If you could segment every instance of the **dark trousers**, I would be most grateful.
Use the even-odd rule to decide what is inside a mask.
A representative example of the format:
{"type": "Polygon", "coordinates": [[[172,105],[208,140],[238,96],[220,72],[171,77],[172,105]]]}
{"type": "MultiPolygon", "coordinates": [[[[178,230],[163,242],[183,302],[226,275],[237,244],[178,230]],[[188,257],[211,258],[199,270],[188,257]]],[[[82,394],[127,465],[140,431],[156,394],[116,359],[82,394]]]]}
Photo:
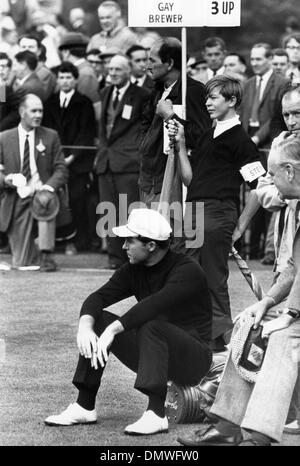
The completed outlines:
{"type": "MultiPolygon", "coordinates": [[[[212,338],[215,339],[223,335],[225,343],[229,342],[233,325],[232,323],[228,287],[228,279],[229,275],[228,262],[229,255],[231,248],[232,235],[237,221],[237,207],[234,201],[230,199],[225,200],[209,199],[204,199],[204,225],[199,226],[204,228],[204,242],[201,248],[186,248],[186,237],[175,242],[174,249],[185,253],[200,263],[205,273],[207,280],[212,301],[213,317],[212,338]]],[[[196,225],[196,203],[193,203],[193,215],[191,219],[185,218],[185,224],[188,231],[191,226],[192,231],[195,231],[196,225]]]]}
{"type": "Polygon", "coordinates": [[[262,207],[260,207],[254,216],[251,221],[250,232],[251,230],[250,239],[250,259],[259,259],[264,256],[265,242],[267,234],[268,227],[272,213],[268,211],[262,207]]]}
{"type": "MultiPolygon", "coordinates": [[[[104,174],[100,174],[98,178],[100,202],[108,202],[115,206],[116,218],[116,226],[120,223],[124,224],[127,222],[128,214],[128,209],[131,203],[139,202],[138,173],[113,173],[108,169],[104,174]],[[119,216],[120,200],[119,196],[122,194],[126,195],[126,208],[120,209],[120,214],[119,216]]],[[[127,261],[127,257],[125,253],[122,249],[124,243],[124,239],[115,236],[110,232],[108,232],[107,241],[107,249],[109,262],[117,265],[121,265],[127,261]]]]}
{"type": "MultiPolygon", "coordinates": [[[[207,343],[199,341],[187,332],[171,323],[161,320],[153,320],[144,324],[138,329],[129,330],[117,335],[114,340],[110,350],[122,363],[137,374],[135,388],[147,395],[154,394],[165,398],[167,391],[167,381],[172,380],[177,383],[193,385],[197,384],[209,369],[212,359],[211,352],[207,343]]],[[[73,380],[73,384],[79,389],[89,389],[95,393],[99,388],[104,368],[99,367],[97,370],[91,367],[90,360],[80,356],[73,380]]],[[[119,318],[115,315],[104,310],[95,325],[95,333],[99,336],[110,323],[119,318]]]]}

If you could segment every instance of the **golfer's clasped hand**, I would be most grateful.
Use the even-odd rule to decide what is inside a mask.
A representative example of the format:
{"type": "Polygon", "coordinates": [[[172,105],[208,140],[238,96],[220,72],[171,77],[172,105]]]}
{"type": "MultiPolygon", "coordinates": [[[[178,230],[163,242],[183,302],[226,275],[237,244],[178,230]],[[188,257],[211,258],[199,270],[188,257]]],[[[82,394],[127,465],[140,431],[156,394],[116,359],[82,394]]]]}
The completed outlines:
{"type": "Polygon", "coordinates": [[[97,344],[98,338],[94,331],[90,329],[79,329],[77,336],[77,344],[80,355],[86,358],[91,359],[92,359],[91,363],[93,368],[93,363],[94,357],[97,353],[97,344]]]}

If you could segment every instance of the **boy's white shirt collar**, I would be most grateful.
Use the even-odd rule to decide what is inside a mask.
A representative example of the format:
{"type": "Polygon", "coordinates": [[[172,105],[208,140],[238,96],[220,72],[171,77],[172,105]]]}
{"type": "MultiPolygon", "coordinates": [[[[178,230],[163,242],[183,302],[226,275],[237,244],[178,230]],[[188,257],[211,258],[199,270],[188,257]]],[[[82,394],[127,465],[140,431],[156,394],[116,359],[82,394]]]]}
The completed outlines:
{"type": "Polygon", "coordinates": [[[215,138],[226,131],[233,127],[237,125],[241,125],[240,120],[238,115],[235,116],[229,119],[222,121],[216,121],[216,125],[214,131],[213,138],[215,138]]]}

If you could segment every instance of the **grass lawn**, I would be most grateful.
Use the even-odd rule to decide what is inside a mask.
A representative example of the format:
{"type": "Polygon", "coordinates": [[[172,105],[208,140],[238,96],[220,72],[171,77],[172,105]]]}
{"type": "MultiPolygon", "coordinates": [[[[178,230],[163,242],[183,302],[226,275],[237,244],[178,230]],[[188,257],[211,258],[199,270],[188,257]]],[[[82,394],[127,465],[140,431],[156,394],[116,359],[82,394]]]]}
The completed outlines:
{"type": "MultiPolygon", "coordinates": [[[[134,383],[135,375],[125,368],[112,356],[103,379],[102,389],[97,398],[98,424],[89,426],[77,426],[66,428],[45,426],[43,421],[48,415],[58,413],[76,398],[77,390],[70,384],[77,359],[76,336],[78,317],[81,304],[84,298],[108,279],[109,273],[95,271],[64,268],[54,274],[41,274],[37,272],[0,272],[0,283],[1,291],[0,338],[5,339],[6,355],[0,363],[0,445],[5,446],[27,445],[46,446],[73,446],[77,445],[90,446],[125,446],[130,445],[153,446],[177,446],[176,437],[196,425],[171,425],[168,433],[150,437],[128,437],[123,434],[123,427],[139,418],[145,407],[146,398],[132,388],[134,383]]],[[[230,262],[230,292],[233,314],[255,301],[253,294],[236,266],[234,262],[230,262]]],[[[255,263],[250,264],[266,290],[272,278],[271,269],[255,263]]],[[[283,444],[288,445],[300,444],[300,437],[285,435],[283,444]]],[[[128,301],[112,308],[117,313],[123,313],[133,300],[128,301]]]]}

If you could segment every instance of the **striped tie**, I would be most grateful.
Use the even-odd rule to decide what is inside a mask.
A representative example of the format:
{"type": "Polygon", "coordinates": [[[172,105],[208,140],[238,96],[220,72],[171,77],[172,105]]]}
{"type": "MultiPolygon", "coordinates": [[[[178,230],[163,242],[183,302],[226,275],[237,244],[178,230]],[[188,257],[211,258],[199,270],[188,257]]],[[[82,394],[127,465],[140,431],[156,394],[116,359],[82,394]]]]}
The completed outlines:
{"type": "Polygon", "coordinates": [[[24,147],[24,153],[23,164],[22,173],[26,179],[27,183],[29,181],[31,177],[30,162],[30,155],[29,138],[28,140],[29,135],[27,133],[24,147]]]}

